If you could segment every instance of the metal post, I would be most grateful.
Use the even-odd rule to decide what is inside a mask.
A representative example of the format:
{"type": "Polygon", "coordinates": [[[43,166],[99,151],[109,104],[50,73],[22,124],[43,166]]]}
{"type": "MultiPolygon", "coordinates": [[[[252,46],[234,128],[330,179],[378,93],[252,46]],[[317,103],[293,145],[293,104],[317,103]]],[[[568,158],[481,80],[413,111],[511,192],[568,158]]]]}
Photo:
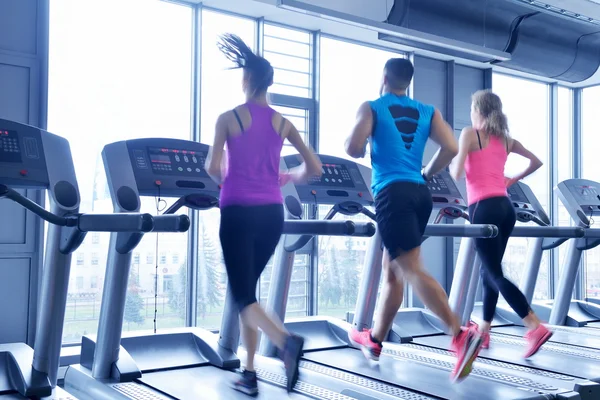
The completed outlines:
{"type": "Polygon", "coordinates": [[[525,273],[521,279],[521,290],[525,296],[528,303],[531,304],[533,298],[542,258],[543,252],[543,247],[544,238],[530,238],[528,249],[526,260],[526,266],[525,273]]]}
{"type": "Polygon", "coordinates": [[[460,243],[459,252],[456,265],[454,277],[449,297],[449,303],[452,310],[458,315],[463,315],[465,311],[467,298],[468,298],[469,282],[472,277],[472,268],[473,270],[476,254],[474,238],[463,238],[460,243]]]}
{"type": "Polygon", "coordinates": [[[240,332],[239,311],[234,301],[230,290],[229,285],[226,294],[220,333],[219,342],[218,341],[219,346],[236,354],[237,352],[240,341],[240,332]]]}
{"type": "Polygon", "coordinates": [[[470,320],[474,307],[475,299],[480,281],[481,260],[476,254],[474,261],[465,302],[464,307],[462,313],[458,314],[461,318],[461,325],[465,327],[470,320]]]}
{"type": "Polygon", "coordinates": [[[376,232],[369,242],[369,246],[365,257],[362,277],[360,283],[356,307],[353,320],[353,327],[361,331],[372,326],[374,314],[381,277],[383,252],[381,247],[382,243],[381,236],[376,232]]]}
{"type": "MultiPolygon", "coordinates": [[[[60,354],[68,290],[72,254],[63,254],[60,249],[62,227],[51,224],[48,227],[47,242],[41,284],[38,309],[38,317],[34,347],[33,368],[48,375],[52,388],[57,385],[57,376],[60,360],[60,354]]],[[[55,201],[50,196],[50,212],[60,216],[66,215],[66,211],[57,205],[55,201]]]]}
{"type": "Polygon", "coordinates": [[[116,251],[117,243],[120,235],[130,235],[126,233],[111,233],[108,258],[103,291],[97,337],[92,368],[92,374],[95,379],[107,379],[111,377],[112,366],[119,358],[120,345],[123,325],[123,321],[127,292],[129,274],[131,267],[132,252],[121,254],[116,251]]]}
{"type": "MultiPolygon", "coordinates": [[[[273,313],[282,321],[284,321],[294,261],[295,252],[289,252],[284,249],[284,246],[287,235],[283,235],[274,257],[274,262],[269,289],[269,294],[267,302],[267,310],[273,313]]],[[[272,357],[276,355],[276,348],[272,342],[265,336],[261,340],[259,354],[265,356],[272,357]]]]}
{"type": "Polygon", "coordinates": [[[568,246],[564,264],[561,273],[561,278],[556,293],[554,304],[550,314],[549,323],[553,325],[563,325],[568,314],[574,288],[582,254],[582,250],[577,249],[577,239],[571,239],[568,246]]]}

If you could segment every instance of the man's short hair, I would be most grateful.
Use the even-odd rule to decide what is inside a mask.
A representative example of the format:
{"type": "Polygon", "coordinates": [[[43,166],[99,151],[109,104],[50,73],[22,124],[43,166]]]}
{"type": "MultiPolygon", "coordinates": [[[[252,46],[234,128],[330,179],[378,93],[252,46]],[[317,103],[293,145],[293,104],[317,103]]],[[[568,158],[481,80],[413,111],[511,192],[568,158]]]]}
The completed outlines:
{"type": "Polygon", "coordinates": [[[408,88],[413,77],[414,69],[412,62],[405,58],[392,58],[387,61],[384,68],[388,84],[392,89],[399,90],[404,90],[408,88]]]}

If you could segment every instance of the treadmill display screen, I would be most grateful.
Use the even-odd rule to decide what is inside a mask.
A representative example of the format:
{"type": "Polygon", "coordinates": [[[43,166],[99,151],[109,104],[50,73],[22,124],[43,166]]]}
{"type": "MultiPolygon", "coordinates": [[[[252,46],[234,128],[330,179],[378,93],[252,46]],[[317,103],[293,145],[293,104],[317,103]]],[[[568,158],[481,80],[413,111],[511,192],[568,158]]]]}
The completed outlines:
{"type": "Polygon", "coordinates": [[[596,201],[599,200],[598,196],[598,192],[596,187],[588,185],[580,185],[576,186],[569,186],[572,193],[578,200],[582,200],[587,201],[592,200],[596,201]]]}
{"type": "MultiPolygon", "coordinates": [[[[200,176],[206,176],[204,166],[206,155],[198,152],[185,150],[149,147],[147,152],[150,163],[150,166],[155,174],[160,175],[200,176]]],[[[149,169],[145,159],[139,150],[134,150],[134,156],[136,164],[140,169],[149,169]]]]}
{"type": "Polygon", "coordinates": [[[308,184],[318,186],[340,187],[347,188],[354,188],[355,186],[347,166],[342,164],[323,164],[322,169],[322,176],[319,178],[314,178],[309,180],[308,184]]]}
{"type": "Polygon", "coordinates": [[[21,154],[21,150],[19,144],[18,135],[16,131],[2,129],[0,126],[0,162],[17,163],[22,163],[21,154]]]}

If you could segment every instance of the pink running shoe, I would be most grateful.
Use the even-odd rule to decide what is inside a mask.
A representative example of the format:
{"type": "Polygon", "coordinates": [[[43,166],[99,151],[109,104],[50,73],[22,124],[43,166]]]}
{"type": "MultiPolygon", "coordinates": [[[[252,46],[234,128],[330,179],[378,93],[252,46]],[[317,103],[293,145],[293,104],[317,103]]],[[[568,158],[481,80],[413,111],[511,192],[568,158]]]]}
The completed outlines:
{"type": "Polygon", "coordinates": [[[352,345],[356,347],[361,349],[366,358],[374,361],[378,361],[382,350],[382,343],[374,340],[371,335],[371,330],[364,329],[361,333],[357,329],[353,329],[349,334],[349,338],[352,345]]]}
{"type": "MultiPolygon", "coordinates": [[[[480,330],[480,332],[482,336],[482,344],[481,348],[484,349],[489,349],[490,341],[490,335],[489,331],[487,332],[481,332],[480,330]]],[[[472,321],[469,321],[468,325],[467,323],[467,328],[474,326],[479,332],[479,328],[478,324],[472,321]]]]}
{"type": "Polygon", "coordinates": [[[553,334],[547,327],[542,324],[540,324],[536,329],[530,330],[524,336],[528,343],[527,350],[524,355],[524,358],[528,358],[532,356],[538,352],[542,345],[546,343],[550,339],[553,334]]]}
{"type": "Polygon", "coordinates": [[[476,358],[480,350],[482,343],[482,337],[475,326],[471,326],[470,328],[462,328],[461,333],[452,339],[451,350],[456,353],[458,359],[455,368],[451,374],[451,379],[454,383],[464,379],[471,373],[472,365],[476,358]]]}
{"type": "Polygon", "coordinates": [[[481,332],[482,338],[482,344],[481,348],[484,349],[489,349],[490,345],[490,333],[488,332],[481,332]]]}

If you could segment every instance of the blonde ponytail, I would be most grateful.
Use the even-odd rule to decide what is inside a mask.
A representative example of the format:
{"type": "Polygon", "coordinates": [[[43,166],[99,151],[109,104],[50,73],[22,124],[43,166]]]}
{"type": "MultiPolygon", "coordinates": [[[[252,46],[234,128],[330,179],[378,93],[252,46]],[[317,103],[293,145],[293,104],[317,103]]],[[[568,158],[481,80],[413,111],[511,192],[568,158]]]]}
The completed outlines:
{"type": "Polygon", "coordinates": [[[473,105],[476,111],[480,114],[484,121],[482,127],[485,132],[491,135],[502,138],[508,138],[509,134],[508,121],[506,116],[502,110],[502,103],[499,97],[489,90],[481,90],[474,93],[472,97],[473,105]]]}

